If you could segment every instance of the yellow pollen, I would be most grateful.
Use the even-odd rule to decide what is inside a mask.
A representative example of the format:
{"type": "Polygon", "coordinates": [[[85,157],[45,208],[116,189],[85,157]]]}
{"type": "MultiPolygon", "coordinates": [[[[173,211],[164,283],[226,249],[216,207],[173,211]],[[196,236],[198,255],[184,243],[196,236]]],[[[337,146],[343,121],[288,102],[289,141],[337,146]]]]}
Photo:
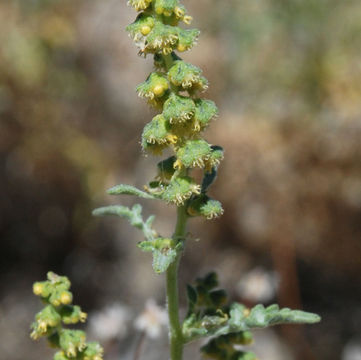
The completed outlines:
{"type": "Polygon", "coordinates": [[[163,85],[156,85],[153,90],[154,95],[158,97],[162,96],[163,95],[164,95],[165,90],[163,85]]]}
{"type": "Polygon", "coordinates": [[[81,312],[79,316],[79,318],[81,322],[85,322],[87,318],[87,313],[83,312],[81,312]]]}
{"type": "Polygon", "coordinates": [[[192,216],[197,216],[199,215],[198,212],[194,211],[196,210],[191,207],[190,206],[187,210],[188,214],[192,216]]]}
{"type": "Polygon", "coordinates": [[[39,283],[35,283],[33,286],[33,293],[38,296],[42,294],[43,290],[43,285],[39,283]]]}
{"type": "Polygon", "coordinates": [[[164,13],[163,13],[165,16],[169,17],[173,14],[172,13],[171,11],[164,11],[164,13]]]}
{"type": "Polygon", "coordinates": [[[140,32],[141,30],[142,35],[146,36],[147,35],[150,33],[151,29],[151,27],[147,25],[143,25],[145,26],[142,26],[140,32]]]}
{"type": "Polygon", "coordinates": [[[161,15],[163,12],[163,8],[161,7],[157,7],[155,10],[155,12],[159,15],[161,15]]]}
{"type": "Polygon", "coordinates": [[[176,169],[181,169],[183,165],[181,161],[178,159],[174,162],[173,166],[175,170],[176,169]]]}
{"type": "Polygon", "coordinates": [[[183,44],[178,44],[177,49],[179,52],[183,52],[187,50],[186,46],[183,44]]]}
{"type": "Polygon", "coordinates": [[[60,302],[65,305],[67,305],[71,303],[72,301],[72,295],[70,293],[66,292],[62,292],[60,296],[60,302]]]}
{"type": "Polygon", "coordinates": [[[167,134],[167,139],[170,143],[175,144],[176,144],[176,143],[178,139],[179,138],[175,135],[170,135],[172,134],[168,135],[167,134]]]}
{"type": "Polygon", "coordinates": [[[47,329],[47,323],[44,321],[39,321],[38,326],[39,329],[43,332],[45,332],[47,329]]]}
{"type": "Polygon", "coordinates": [[[186,15],[188,16],[184,16],[183,21],[184,23],[188,25],[191,24],[191,23],[193,20],[192,16],[186,15]]]}
{"type": "Polygon", "coordinates": [[[185,13],[184,10],[177,6],[178,7],[175,7],[174,11],[177,17],[181,18],[182,17],[183,17],[185,13]]]}

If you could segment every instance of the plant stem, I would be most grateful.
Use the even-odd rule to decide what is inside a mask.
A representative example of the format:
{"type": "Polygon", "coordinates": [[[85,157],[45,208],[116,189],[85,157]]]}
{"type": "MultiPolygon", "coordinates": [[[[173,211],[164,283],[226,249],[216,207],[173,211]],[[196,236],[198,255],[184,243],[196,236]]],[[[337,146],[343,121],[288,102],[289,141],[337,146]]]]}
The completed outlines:
{"type": "MultiPolygon", "coordinates": [[[[167,291],[168,314],[169,318],[170,348],[171,360],[181,360],[182,358],[184,341],[183,339],[182,330],[179,318],[179,308],[178,285],[178,267],[181,256],[181,252],[179,252],[177,257],[173,263],[169,267],[166,274],[167,291]]],[[[185,206],[181,206],[177,208],[177,222],[173,238],[178,241],[184,241],[186,228],[187,216],[185,206]]]]}

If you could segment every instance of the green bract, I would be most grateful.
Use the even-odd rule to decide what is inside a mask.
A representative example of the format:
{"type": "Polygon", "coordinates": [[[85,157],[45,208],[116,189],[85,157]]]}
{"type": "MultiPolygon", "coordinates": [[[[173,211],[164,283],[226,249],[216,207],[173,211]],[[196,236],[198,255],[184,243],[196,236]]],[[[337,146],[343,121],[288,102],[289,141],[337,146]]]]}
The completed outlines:
{"type": "Polygon", "coordinates": [[[162,73],[156,72],[151,73],[146,81],[138,86],[136,90],[137,90],[139,96],[146,99],[151,100],[155,98],[161,98],[165,93],[169,87],[168,82],[165,76],[162,73]]]}
{"type": "Polygon", "coordinates": [[[220,202],[212,199],[205,195],[201,195],[190,202],[190,203],[187,209],[188,213],[192,216],[203,216],[208,219],[217,218],[223,214],[223,210],[222,206],[220,202]]]}
{"type": "Polygon", "coordinates": [[[163,114],[164,118],[172,124],[183,123],[189,121],[193,116],[195,112],[195,104],[193,100],[187,97],[179,95],[172,93],[168,99],[164,104],[163,114]]]}
{"type": "Polygon", "coordinates": [[[196,195],[200,193],[200,187],[191,177],[187,176],[183,176],[181,177],[177,177],[171,180],[168,186],[166,186],[165,191],[161,194],[162,199],[169,203],[173,203],[178,206],[183,205],[185,201],[189,199],[192,195],[196,195]]]}
{"type": "Polygon", "coordinates": [[[214,102],[210,100],[200,99],[196,99],[198,100],[195,100],[196,109],[195,111],[194,120],[199,128],[203,129],[208,126],[211,120],[218,114],[218,110],[214,102]]]}
{"type": "Polygon", "coordinates": [[[201,167],[201,168],[205,166],[205,163],[209,158],[211,154],[211,147],[205,140],[201,139],[195,140],[187,140],[182,147],[179,148],[176,153],[179,164],[187,168],[201,167]]]}
{"type": "Polygon", "coordinates": [[[145,126],[142,136],[142,140],[143,148],[145,148],[146,144],[165,144],[169,142],[171,137],[170,126],[168,122],[164,117],[164,116],[160,114],[153,118],[153,120],[145,126]]]}
{"type": "Polygon", "coordinates": [[[191,64],[180,61],[176,61],[174,66],[172,66],[168,73],[168,78],[173,85],[178,86],[185,90],[198,89],[206,90],[208,82],[205,78],[201,76],[202,72],[199,68],[191,64]]]}

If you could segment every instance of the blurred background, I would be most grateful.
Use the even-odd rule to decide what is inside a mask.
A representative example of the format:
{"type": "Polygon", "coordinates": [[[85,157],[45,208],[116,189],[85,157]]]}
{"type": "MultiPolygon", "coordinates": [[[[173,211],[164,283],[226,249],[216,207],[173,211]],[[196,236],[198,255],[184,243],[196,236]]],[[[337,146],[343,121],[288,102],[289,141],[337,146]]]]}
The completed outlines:
{"type": "MultiPolygon", "coordinates": [[[[261,360],[361,360],[361,131],[361,2],[357,0],[185,0],[184,4],[195,19],[193,26],[202,30],[198,46],[183,58],[202,68],[211,85],[206,95],[219,105],[220,116],[206,133],[208,141],[225,147],[227,153],[211,195],[223,202],[225,215],[217,221],[191,220],[190,237],[181,268],[181,287],[214,268],[233,300],[249,304],[279,302],[282,306],[302,308],[322,315],[323,321],[318,325],[306,327],[282,327],[256,333],[256,350],[261,360]]],[[[142,127],[154,114],[136,94],[135,86],[144,80],[152,68],[152,58],[142,59],[123,28],[135,18],[135,13],[121,0],[0,0],[0,358],[6,360],[52,359],[53,351],[29,339],[29,325],[42,304],[31,293],[32,282],[45,278],[47,270],[51,270],[71,277],[76,303],[89,313],[88,330],[91,338],[99,338],[106,349],[106,359],[132,359],[141,339],[139,315],[147,302],[146,312],[160,313],[150,298],[164,308],[164,277],[151,272],[151,256],[140,252],[135,245],[143,237],[125,221],[111,218],[92,218],[91,211],[96,207],[112,203],[133,204],[136,199],[107,197],[104,190],[118,183],[128,183],[141,187],[155,176],[155,165],[159,159],[143,156],[139,144],[142,127]]],[[[158,203],[142,202],[145,214],[157,214],[156,226],[164,236],[171,234],[174,223],[174,209],[158,203]]],[[[145,339],[141,359],[167,360],[165,326],[155,339],[145,339]]],[[[199,359],[197,343],[187,349],[186,360],[199,359]]],[[[182,294],[182,308],[186,305],[182,294]]]]}

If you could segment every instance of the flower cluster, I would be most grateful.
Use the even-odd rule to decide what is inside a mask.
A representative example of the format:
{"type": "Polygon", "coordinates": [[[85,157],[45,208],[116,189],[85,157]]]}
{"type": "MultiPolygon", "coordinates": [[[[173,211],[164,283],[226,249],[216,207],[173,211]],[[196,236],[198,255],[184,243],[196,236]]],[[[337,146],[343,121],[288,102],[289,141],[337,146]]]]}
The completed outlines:
{"type": "Polygon", "coordinates": [[[35,319],[31,326],[31,336],[35,341],[41,337],[47,337],[50,345],[60,349],[54,356],[54,360],[102,360],[103,348],[96,342],[86,342],[86,335],[83,331],[66,329],[61,326],[64,324],[68,325],[86,321],[87,314],[83,312],[79,306],[71,304],[73,297],[71,292],[69,291],[71,284],[67,277],[63,276],[59,276],[52,272],[47,273],[47,281],[33,283],[33,291],[35,295],[39,296],[46,305],[43,310],[36,314],[35,319]]]}
{"type": "Polygon", "coordinates": [[[208,81],[202,74],[202,70],[196,66],[183,61],[175,52],[181,52],[189,49],[195,44],[199,34],[199,30],[185,30],[178,26],[180,20],[189,25],[191,18],[178,0],[131,0],[127,3],[140,12],[134,23],[128,26],[127,30],[142,54],[153,54],[154,58],[155,71],[151,73],[145,81],[137,87],[138,95],[147,100],[149,104],[160,112],[144,127],[141,143],[144,151],[160,156],[164,150],[170,148],[174,155],[159,163],[157,177],[145,188],[149,193],[167,202],[180,206],[186,205],[188,216],[203,216],[208,219],[215,218],[223,213],[223,209],[218,201],[210,199],[206,194],[207,189],[203,189],[191,176],[190,169],[199,168],[203,170],[204,176],[216,170],[223,157],[223,149],[219,146],[212,145],[202,138],[202,132],[218,114],[218,110],[213,101],[202,98],[198,95],[208,89],[208,81]]]}

